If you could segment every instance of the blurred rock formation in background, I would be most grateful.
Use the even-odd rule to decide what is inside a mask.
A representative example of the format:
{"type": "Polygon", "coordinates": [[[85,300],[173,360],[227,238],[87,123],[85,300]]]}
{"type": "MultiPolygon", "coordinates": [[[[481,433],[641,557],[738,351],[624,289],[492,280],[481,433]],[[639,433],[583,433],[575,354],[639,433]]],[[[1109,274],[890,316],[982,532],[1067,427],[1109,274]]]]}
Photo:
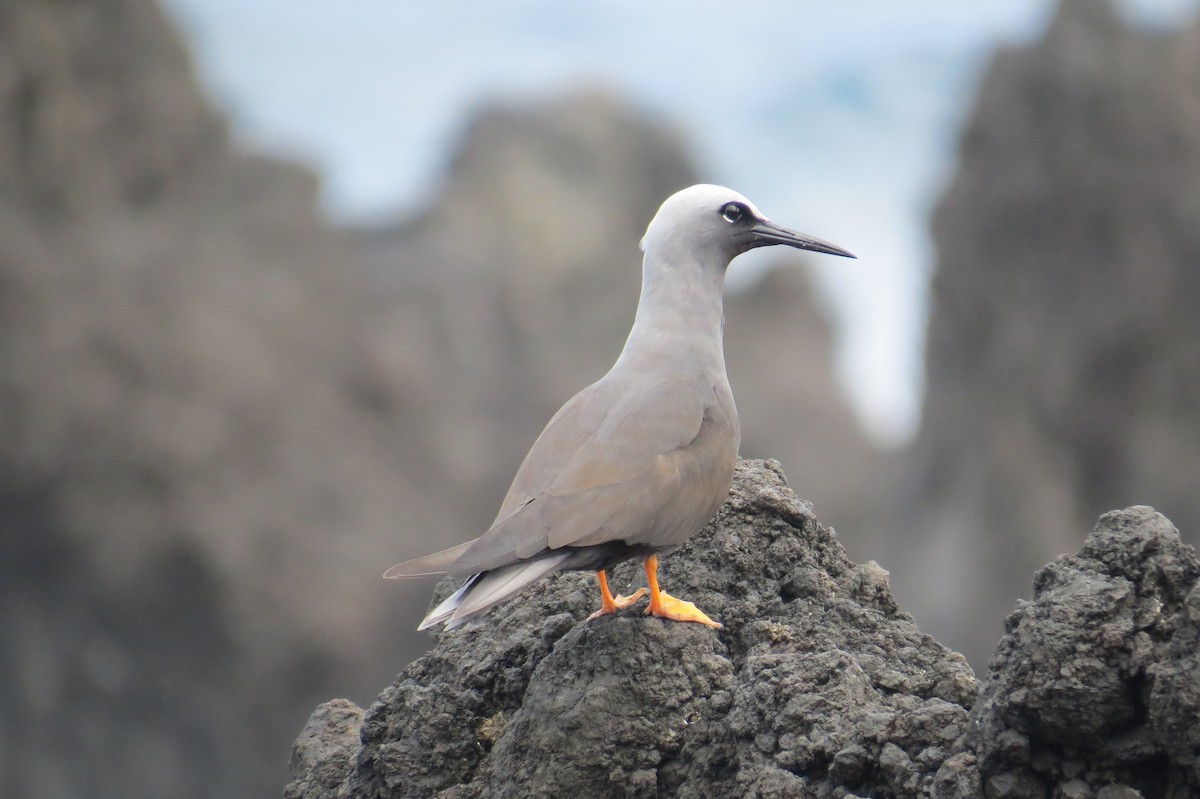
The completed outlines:
{"type": "MultiPolygon", "coordinates": [[[[318,213],[316,178],[304,168],[238,152],[222,116],[197,88],[184,49],[154,0],[0,0],[0,592],[0,795],[48,797],[269,796],[283,783],[289,746],[312,706],[335,694],[366,702],[430,642],[413,632],[431,587],[378,579],[391,563],[475,536],[490,522],[516,466],[552,412],[611,365],[633,318],[640,273],[639,236],[664,197],[701,177],[679,133],[598,88],[524,105],[487,105],[466,125],[440,184],[417,215],[377,229],[338,230],[318,213]]],[[[1100,2],[1067,2],[1043,43],[997,57],[962,145],[962,166],[934,220],[939,247],[924,427],[911,451],[883,455],[862,436],[832,377],[829,329],[794,261],[726,300],[728,366],[744,421],[743,455],[780,458],[796,491],[839,531],[854,558],[879,560],[920,625],[978,660],[993,650],[1002,619],[1038,564],[1079,546],[1079,534],[1100,511],[1139,502],[1155,504],[1192,535],[1200,518],[1193,496],[1200,467],[1200,291],[1198,34],[1154,35],[1125,29],[1100,2]]]]}
{"type": "Polygon", "coordinates": [[[394,671],[400,629],[377,583],[379,550],[399,526],[432,526],[434,508],[406,477],[396,418],[370,399],[382,393],[360,318],[364,291],[348,268],[348,248],[316,211],[317,181],[305,169],[235,152],[223,118],[197,90],[185,51],[155,2],[52,2],[5,0],[0,15],[0,462],[0,792],[9,797],[267,795],[282,774],[279,743],[304,715],[293,708],[298,696],[323,693],[333,681],[363,686],[394,671]]]}
{"type": "Polygon", "coordinates": [[[932,219],[938,254],[927,348],[924,419],[907,466],[910,481],[895,502],[902,516],[888,520],[890,549],[873,553],[891,572],[900,602],[930,631],[982,667],[1001,632],[1000,620],[1015,595],[1028,595],[1027,575],[1052,556],[1077,549],[1080,531],[1102,511],[1135,503],[1151,504],[1174,520],[1188,541],[1200,534],[1200,121],[1200,28],[1162,34],[1127,27],[1107,2],[1067,0],[1039,43],[997,54],[983,80],[975,109],[962,136],[959,167],[932,219]]]}
{"type": "MultiPolygon", "coordinates": [[[[236,152],[222,117],[196,87],[186,53],[154,2],[58,3],[6,0],[0,8],[0,414],[5,443],[0,458],[0,794],[17,797],[268,795],[282,784],[290,742],[313,704],[336,692],[365,700],[430,643],[414,631],[432,586],[383,582],[378,575],[392,562],[476,535],[490,522],[513,471],[545,422],[566,398],[609,368],[632,321],[640,279],[638,240],[662,198],[697,179],[678,134],[597,89],[531,106],[485,108],[466,129],[442,187],[421,215],[385,230],[338,231],[317,213],[317,181],[303,168],[236,152]]],[[[805,413],[837,421],[853,452],[867,447],[833,389],[825,331],[801,278],[776,284],[767,299],[788,308],[761,335],[795,337],[789,319],[819,340],[790,363],[772,342],[740,368],[744,384],[773,394],[785,439],[803,444],[805,413]]],[[[753,290],[734,313],[754,326],[753,290]]]]}

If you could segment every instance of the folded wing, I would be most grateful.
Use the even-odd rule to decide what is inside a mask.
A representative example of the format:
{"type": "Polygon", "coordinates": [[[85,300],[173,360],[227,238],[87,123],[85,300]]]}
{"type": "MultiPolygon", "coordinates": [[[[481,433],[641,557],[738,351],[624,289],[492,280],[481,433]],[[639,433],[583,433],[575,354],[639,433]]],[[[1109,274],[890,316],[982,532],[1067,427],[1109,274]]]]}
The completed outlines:
{"type": "Polygon", "coordinates": [[[451,574],[466,576],[498,568],[565,547],[587,547],[615,541],[659,547],[675,546],[697,531],[714,514],[727,494],[736,460],[739,435],[736,415],[728,391],[700,377],[664,379],[646,385],[637,393],[620,394],[618,381],[601,381],[577,395],[551,420],[520,468],[493,527],[470,546],[446,570],[451,574]]]}

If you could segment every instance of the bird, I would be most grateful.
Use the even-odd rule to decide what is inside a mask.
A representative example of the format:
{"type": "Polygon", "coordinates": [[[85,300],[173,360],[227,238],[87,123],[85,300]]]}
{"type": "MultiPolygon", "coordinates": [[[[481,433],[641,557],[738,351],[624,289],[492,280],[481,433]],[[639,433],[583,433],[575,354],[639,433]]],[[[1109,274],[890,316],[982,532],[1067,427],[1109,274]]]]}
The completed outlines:
{"type": "Polygon", "coordinates": [[[723,346],[723,289],[727,267],[736,256],[756,248],[777,245],[855,259],[849,250],[773,223],[744,195],[722,186],[700,184],[678,191],[665,200],[649,224],[640,243],[643,259],[641,290],[634,323],[616,362],[604,376],[574,396],[553,416],[520,465],[492,526],[480,537],[391,568],[383,576],[392,579],[448,575],[465,578],[462,586],[428,613],[417,629],[456,628],[553,573],[571,570],[595,571],[602,605],[588,620],[617,613],[649,594],[647,614],[664,619],[721,627],[691,602],[671,596],[657,583],[658,555],[670,553],[713,519],[730,491],[740,443],[740,423],[726,371],[723,346]],[[606,570],[633,557],[642,559],[647,585],[629,596],[612,596],[606,570]]]}

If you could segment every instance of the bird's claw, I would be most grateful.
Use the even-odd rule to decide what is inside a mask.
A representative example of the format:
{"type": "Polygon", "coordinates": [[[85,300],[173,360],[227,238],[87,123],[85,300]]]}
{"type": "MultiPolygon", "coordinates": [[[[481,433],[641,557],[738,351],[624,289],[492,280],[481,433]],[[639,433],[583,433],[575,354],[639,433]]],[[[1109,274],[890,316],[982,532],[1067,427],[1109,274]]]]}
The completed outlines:
{"type": "Polygon", "coordinates": [[[710,618],[690,601],[682,600],[660,591],[658,595],[659,602],[652,602],[644,613],[661,618],[684,622],[696,622],[717,629],[722,628],[722,624],[710,618]]]}
{"type": "Polygon", "coordinates": [[[618,595],[613,597],[611,604],[606,601],[602,601],[602,607],[588,617],[586,621],[590,621],[606,615],[611,615],[633,604],[642,598],[647,593],[645,588],[639,588],[636,592],[629,596],[618,595]]]}

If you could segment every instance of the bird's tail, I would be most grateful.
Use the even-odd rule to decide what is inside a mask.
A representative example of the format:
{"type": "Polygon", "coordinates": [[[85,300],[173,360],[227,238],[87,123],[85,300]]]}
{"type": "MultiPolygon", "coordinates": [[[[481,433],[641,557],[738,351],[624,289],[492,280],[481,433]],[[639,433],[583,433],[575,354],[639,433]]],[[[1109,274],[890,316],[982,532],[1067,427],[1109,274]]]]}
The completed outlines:
{"type": "Polygon", "coordinates": [[[479,539],[474,539],[450,548],[419,558],[401,563],[389,568],[382,577],[390,579],[397,579],[444,575],[448,567],[472,545],[479,539]]]}
{"type": "Polygon", "coordinates": [[[558,552],[528,561],[521,561],[472,576],[453,594],[431,611],[419,625],[418,630],[424,630],[444,622],[447,629],[453,629],[510,597],[532,583],[559,569],[570,556],[570,552],[558,552]]]}

